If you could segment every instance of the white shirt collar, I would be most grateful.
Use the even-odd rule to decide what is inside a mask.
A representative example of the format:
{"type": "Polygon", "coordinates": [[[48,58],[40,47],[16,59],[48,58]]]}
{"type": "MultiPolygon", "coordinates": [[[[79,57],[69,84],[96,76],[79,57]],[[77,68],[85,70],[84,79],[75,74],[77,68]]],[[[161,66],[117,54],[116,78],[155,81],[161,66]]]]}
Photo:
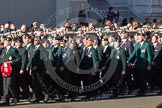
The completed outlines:
{"type": "Polygon", "coordinates": [[[27,46],[26,44],[27,48],[32,44],[30,42],[27,46]]]}
{"type": "Polygon", "coordinates": [[[105,49],[109,46],[107,45],[103,47],[105,48],[105,49]]]}
{"type": "Polygon", "coordinates": [[[157,42],[152,44],[155,46],[157,46],[158,43],[157,42]]]}
{"type": "Polygon", "coordinates": [[[115,49],[117,50],[117,51],[121,48],[119,47],[115,49]]]}
{"type": "Polygon", "coordinates": [[[115,44],[112,42],[108,45],[113,46],[115,44]]]}
{"type": "Polygon", "coordinates": [[[10,44],[10,46],[6,46],[6,54],[8,52],[11,46],[10,44]]]}
{"type": "Polygon", "coordinates": [[[78,46],[81,47],[82,43],[79,43],[78,46]]]}
{"type": "Polygon", "coordinates": [[[103,52],[105,52],[108,46],[107,44],[105,47],[104,45],[104,49],[103,52]]]}
{"type": "Polygon", "coordinates": [[[123,42],[127,41],[127,39],[122,39],[123,42]]]}
{"type": "Polygon", "coordinates": [[[89,50],[90,50],[92,46],[90,46],[86,48],[88,49],[89,50]]]}
{"type": "Polygon", "coordinates": [[[58,45],[54,45],[55,48],[59,46],[58,45]]]}
{"type": "Polygon", "coordinates": [[[96,45],[92,47],[96,48],[95,49],[99,46],[97,45],[96,45]]]}
{"type": "Polygon", "coordinates": [[[36,46],[35,46],[37,50],[39,48],[40,44],[36,46]]]}
{"type": "Polygon", "coordinates": [[[6,46],[6,49],[9,50],[11,46],[10,44],[10,46],[6,46]]]}
{"type": "Polygon", "coordinates": [[[142,46],[144,42],[143,40],[142,42],[140,42],[141,47],[142,46]]]}

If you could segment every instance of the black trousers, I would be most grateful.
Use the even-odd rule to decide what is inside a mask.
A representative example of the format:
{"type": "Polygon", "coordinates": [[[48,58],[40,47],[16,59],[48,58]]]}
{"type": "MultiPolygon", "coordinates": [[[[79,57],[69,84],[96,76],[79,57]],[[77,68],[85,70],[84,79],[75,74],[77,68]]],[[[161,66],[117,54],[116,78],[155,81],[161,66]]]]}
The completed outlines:
{"type": "Polygon", "coordinates": [[[36,74],[32,75],[33,81],[33,87],[34,97],[36,100],[40,100],[44,97],[43,96],[45,97],[48,96],[48,92],[47,94],[44,87],[46,86],[44,79],[46,76],[46,74],[41,75],[43,74],[39,74],[39,72],[33,72],[36,74]]]}
{"type": "Polygon", "coordinates": [[[16,95],[15,83],[15,79],[14,75],[9,76],[11,77],[3,77],[3,89],[4,101],[9,101],[10,95],[11,92],[11,96],[14,98],[18,97],[16,95]]]}
{"type": "Polygon", "coordinates": [[[139,87],[140,92],[145,92],[147,88],[146,82],[147,78],[147,70],[145,69],[136,69],[135,75],[137,79],[137,84],[139,87]]]}
{"type": "Polygon", "coordinates": [[[0,96],[4,95],[3,94],[3,78],[1,74],[0,75],[0,96]]]}
{"type": "Polygon", "coordinates": [[[127,86],[129,90],[133,90],[133,85],[132,76],[130,75],[134,74],[132,72],[132,68],[127,68],[126,75],[123,77],[121,87],[120,85],[121,88],[119,89],[123,89],[127,86]]]}
{"type": "Polygon", "coordinates": [[[153,69],[151,73],[151,74],[153,78],[153,82],[154,80],[155,85],[159,86],[161,91],[162,91],[162,69],[160,69],[157,67],[153,67],[153,69]]]}
{"type": "Polygon", "coordinates": [[[151,75],[156,86],[159,86],[160,85],[160,81],[159,77],[161,77],[160,74],[162,71],[162,69],[158,69],[157,67],[153,66],[152,68],[151,75]]]}
{"type": "Polygon", "coordinates": [[[26,71],[27,83],[28,87],[29,85],[32,90],[33,88],[33,81],[31,80],[33,80],[32,76],[29,75],[29,71],[26,71]]]}
{"type": "MultiPolygon", "coordinates": [[[[22,74],[19,74],[18,77],[18,90],[20,86],[21,87],[23,91],[23,94],[24,98],[27,98],[25,99],[29,98],[29,93],[30,95],[29,90],[29,88],[27,80],[28,80],[27,77],[27,73],[26,72],[22,74]]],[[[19,92],[18,91],[18,93],[19,93],[19,92]]]]}

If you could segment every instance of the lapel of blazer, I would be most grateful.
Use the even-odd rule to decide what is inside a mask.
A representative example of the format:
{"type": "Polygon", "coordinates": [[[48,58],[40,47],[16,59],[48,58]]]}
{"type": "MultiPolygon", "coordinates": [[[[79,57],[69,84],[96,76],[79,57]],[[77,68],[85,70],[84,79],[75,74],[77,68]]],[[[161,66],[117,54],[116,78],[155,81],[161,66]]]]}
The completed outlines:
{"type": "Polygon", "coordinates": [[[146,44],[146,42],[144,40],[142,47],[141,45],[141,49],[144,49],[146,44]]]}
{"type": "Polygon", "coordinates": [[[11,55],[10,56],[11,50],[11,46],[6,53],[5,51],[6,54],[4,56],[7,61],[11,55]]]}

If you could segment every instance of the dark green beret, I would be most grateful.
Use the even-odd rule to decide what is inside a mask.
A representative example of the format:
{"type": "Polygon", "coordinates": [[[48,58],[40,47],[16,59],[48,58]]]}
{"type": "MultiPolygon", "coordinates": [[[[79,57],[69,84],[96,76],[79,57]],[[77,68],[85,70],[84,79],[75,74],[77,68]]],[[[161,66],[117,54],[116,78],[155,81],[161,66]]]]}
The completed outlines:
{"type": "Polygon", "coordinates": [[[15,42],[22,43],[23,43],[23,42],[22,38],[18,37],[20,38],[16,38],[15,41],[15,42]]]}
{"type": "Polygon", "coordinates": [[[4,40],[8,41],[12,41],[12,38],[10,37],[5,37],[4,40]]]}
{"type": "Polygon", "coordinates": [[[121,38],[119,36],[114,38],[116,39],[113,41],[117,42],[121,42],[121,38]]]}

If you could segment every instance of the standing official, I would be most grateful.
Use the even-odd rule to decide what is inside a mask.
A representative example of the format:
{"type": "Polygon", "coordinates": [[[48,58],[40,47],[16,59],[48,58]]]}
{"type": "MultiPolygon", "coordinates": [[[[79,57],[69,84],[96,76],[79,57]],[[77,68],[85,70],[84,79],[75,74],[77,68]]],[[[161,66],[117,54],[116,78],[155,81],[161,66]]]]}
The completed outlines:
{"type": "MultiPolygon", "coordinates": [[[[99,48],[99,61],[100,59],[99,64],[98,73],[98,77],[100,80],[102,76],[103,77],[105,74],[108,68],[108,66],[105,67],[105,64],[108,59],[109,59],[112,48],[112,47],[109,46],[108,41],[108,37],[103,37],[102,41],[101,42],[101,46],[99,48]]],[[[108,90],[107,85],[106,83],[101,89],[101,92],[106,92],[108,90]]]]}
{"type": "MultiPolygon", "coordinates": [[[[79,67],[78,72],[81,74],[79,80],[81,82],[82,82],[84,83],[80,85],[83,86],[83,90],[85,85],[86,86],[87,86],[94,83],[94,76],[96,73],[97,72],[99,63],[97,62],[99,62],[97,53],[94,47],[93,46],[93,42],[94,40],[92,38],[88,37],[86,41],[86,47],[84,47],[84,50],[81,56],[80,65],[79,63],[78,69],[79,67]]],[[[88,99],[94,95],[91,93],[87,93],[87,97],[88,99]]]]}
{"type": "Polygon", "coordinates": [[[152,70],[151,69],[152,57],[151,50],[151,46],[146,42],[144,40],[145,35],[143,34],[138,34],[138,41],[139,41],[136,45],[133,51],[128,60],[128,62],[133,64],[134,63],[135,63],[136,73],[135,72],[137,79],[138,82],[137,82],[139,86],[139,90],[140,90],[138,94],[139,95],[144,95],[144,92],[145,94],[147,88],[146,83],[147,70],[148,71],[152,70]]]}
{"type": "MultiPolygon", "coordinates": [[[[118,92],[117,91],[120,84],[120,82],[119,82],[121,78],[122,75],[125,75],[126,71],[126,55],[125,51],[121,46],[120,48],[121,44],[121,39],[120,37],[116,37],[115,40],[114,44],[114,48],[112,49],[108,62],[110,59],[113,64],[113,66],[116,66],[115,70],[111,70],[115,72],[114,73],[110,80],[109,79],[109,84],[111,89],[113,92],[113,98],[116,98],[118,96],[118,92]]],[[[107,66],[108,61],[106,64],[107,66]]]]}
{"type": "Polygon", "coordinates": [[[55,37],[54,39],[53,37],[52,43],[52,47],[51,48],[53,59],[52,64],[55,71],[57,71],[59,67],[58,68],[58,63],[57,63],[59,60],[59,51],[61,48],[59,42],[59,37],[55,37]]]}
{"type": "Polygon", "coordinates": [[[34,50],[32,50],[33,53],[31,58],[30,59],[29,63],[31,63],[30,66],[31,67],[30,70],[30,75],[32,76],[33,80],[33,91],[35,96],[33,100],[31,100],[31,103],[39,103],[39,102],[42,98],[41,96],[44,94],[45,97],[44,102],[46,102],[48,97],[48,93],[47,95],[43,89],[44,79],[46,75],[46,68],[44,63],[46,63],[43,61],[47,60],[46,57],[47,57],[46,52],[42,45],[41,46],[41,42],[40,37],[35,37],[34,40],[34,50]]]}
{"type": "Polygon", "coordinates": [[[2,58],[0,60],[0,64],[1,64],[6,61],[9,61],[11,64],[12,68],[12,72],[10,76],[4,77],[3,78],[3,82],[4,100],[2,104],[3,105],[7,106],[8,105],[9,105],[10,92],[13,98],[13,105],[16,105],[17,101],[16,96],[17,98],[16,94],[17,96],[15,88],[15,79],[16,81],[15,77],[16,71],[15,72],[16,68],[15,67],[17,64],[21,59],[21,58],[18,54],[16,50],[17,49],[14,49],[11,45],[11,41],[13,40],[9,37],[6,37],[4,40],[4,44],[5,48],[2,53],[2,58]]]}
{"type": "Polygon", "coordinates": [[[162,74],[161,75],[162,68],[161,63],[162,65],[162,46],[159,42],[158,44],[158,36],[154,34],[152,37],[152,44],[153,54],[152,69],[153,67],[151,74],[153,78],[154,83],[159,86],[160,86],[160,92],[162,95],[162,82],[161,78],[162,74]]]}
{"type": "MultiPolygon", "coordinates": [[[[128,36],[127,32],[123,30],[120,34],[121,40],[121,46],[125,51],[126,53],[126,57],[127,61],[130,55],[133,51],[133,43],[132,42],[128,40],[128,36]]],[[[125,92],[126,84],[128,87],[129,93],[131,93],[133,89],[132,79],[131,79],[133,74],[135,73],[132,72],[132,68],[131,67],[127,68],[127,69],[126,73],[125,78],[124,78],[120,88],[120,93],[124,93],[125,92]]]]}
{"type": "Polygon", "coordinates": [[[15,41],[15,46],[18,52],[18,53],[21,57],[21,62],[20,60],[18,67],[17,65],[18,77],[17,82],[18,86],[17,90],[19,94],[20,85],[23,91],[23,95],[25,99],[28,99],[29,97],[29,88],[27,82],[28,74],[26,70],[26,68],[28,61],[28,54],[27,50],[23,47],[22,46],[23,43],[22,38],[17,38],[15,41]]]}
{"type": "Polygon", "coordinates": [[[34,48],[34,44],[32,42],[32,37],[28,34],[24,34],[23,40],[24,42],[24,47],[27,51],[28,55],[28,62],[26,67],[27,77],[27,85],[31,87],[33,89],[32,77],[29,75],[30,65],[30,59],[32,56],[34,48]]]}

